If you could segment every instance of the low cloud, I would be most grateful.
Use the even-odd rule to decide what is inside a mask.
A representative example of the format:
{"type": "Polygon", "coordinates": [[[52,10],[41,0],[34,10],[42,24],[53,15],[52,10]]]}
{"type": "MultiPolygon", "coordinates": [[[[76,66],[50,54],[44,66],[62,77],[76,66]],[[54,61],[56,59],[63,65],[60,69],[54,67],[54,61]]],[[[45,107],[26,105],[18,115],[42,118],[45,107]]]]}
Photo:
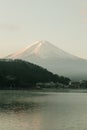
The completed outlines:
{"type": "Polygon", "coordinates": [[[80,13],[80,15],[84,16],[85,14],[87,17],[87,9],[83,10],[81,10],[80,13]]]}
{"type": "Polygon", "coordinates": [[[83,23],[87,24],[87,18],[85,19],[82,20],[83,23]]]}
{"type": "Polygon", "coordinates": [[[13,24],[0,24],[0,30],[11,31],[17,31],[21,29],[20,26],[13,24]]]}

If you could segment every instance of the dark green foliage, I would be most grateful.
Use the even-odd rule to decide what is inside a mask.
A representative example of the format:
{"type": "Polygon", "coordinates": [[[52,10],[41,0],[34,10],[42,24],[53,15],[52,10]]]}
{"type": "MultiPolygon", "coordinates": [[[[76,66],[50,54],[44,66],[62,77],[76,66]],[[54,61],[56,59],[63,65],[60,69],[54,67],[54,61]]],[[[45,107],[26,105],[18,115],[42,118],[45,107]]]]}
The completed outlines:
{"type": "Polygon", "coordinates": [[[59,82],[64,84],[67,85],[69,84],[70,80],[70,79],[66,77],[60,76],[59,78],[59,82]]]}
{"type": "Polygon", "coordinates": [[[70,80],[70,79],[62,77],[57,76],[59,75],[54,75],[54,74],[39,66],[35,65],[31,63],[20,60],[0,60],[0,89],[23,89],[21,88],[27,89],[32,88],[34,87],[36,83],[40,82],[44,83],[47,82],[51,82],[51,81],[55,82],[59,82],[64,84],[68,84],[70,80]]]}

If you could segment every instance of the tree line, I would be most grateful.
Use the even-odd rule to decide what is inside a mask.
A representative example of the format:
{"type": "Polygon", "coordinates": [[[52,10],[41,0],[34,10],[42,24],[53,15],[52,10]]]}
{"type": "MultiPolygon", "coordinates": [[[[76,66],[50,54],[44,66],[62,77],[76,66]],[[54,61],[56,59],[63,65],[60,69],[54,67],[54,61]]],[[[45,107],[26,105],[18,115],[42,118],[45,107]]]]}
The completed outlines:
{"type": "Polygon", "coordinates": [[[1,59],[0,62],[0,89],[28,89],[35,88],[35,84],[39,82],[45,83],[46,82],[52,82],[56,83],[57,82],[67,85],[70,81],[70,79],[66,77],[62,76],[59,76],[48,71],[48,70],[34,64],[24,61],[16,59],[17,60],[11,60],[1,59]]]}

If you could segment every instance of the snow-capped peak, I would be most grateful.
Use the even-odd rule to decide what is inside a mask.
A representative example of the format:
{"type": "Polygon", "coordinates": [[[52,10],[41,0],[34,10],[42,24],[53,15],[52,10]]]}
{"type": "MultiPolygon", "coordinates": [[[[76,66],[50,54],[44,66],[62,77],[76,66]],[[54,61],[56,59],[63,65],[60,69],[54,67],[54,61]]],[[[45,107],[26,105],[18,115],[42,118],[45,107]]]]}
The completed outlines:
{"type": "Polygon", "coordinates": [[[36,41],[33,43],[24,48],[17,52],[12,55],[11,54],[11,58],[15,58],[14,59],[18,56],[24,53],[29,50],[31,50],[31,48],[34,48],[33,53],[37,54],[39,50],[42,45],[48,43],[48,42],[44,40],[42,41],[36,41]]]}
{"type": "Polygon", "coordinates": [[[31,56],[35,56],[34,57],[36,56],[43,59],[54,58],[70,59],[74,58],[74,59],[78,58],[60,49],[54,45],[49,42],[45,40],[39,40],[41,41],[37,41],[31,44],[30,44],[25,48],[24,48],[21,50],[15,53],[8,58],[19,59],[27,60],[26,59],[28,60],[29,57],[29,60],[31,56]]]}

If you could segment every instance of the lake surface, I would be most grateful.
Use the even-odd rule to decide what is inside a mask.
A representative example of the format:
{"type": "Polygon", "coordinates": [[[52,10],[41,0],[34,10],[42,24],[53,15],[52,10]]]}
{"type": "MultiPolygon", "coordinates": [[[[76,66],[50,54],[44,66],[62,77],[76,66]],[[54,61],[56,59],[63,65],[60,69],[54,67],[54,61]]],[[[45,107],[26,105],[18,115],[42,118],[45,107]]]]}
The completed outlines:
{"type": "Polygon", "coordinates": [[[87,94],[85,93],[49,93],[37,92],[19,91],[0,91],[0,130],[87,130],[87,94]]]}

